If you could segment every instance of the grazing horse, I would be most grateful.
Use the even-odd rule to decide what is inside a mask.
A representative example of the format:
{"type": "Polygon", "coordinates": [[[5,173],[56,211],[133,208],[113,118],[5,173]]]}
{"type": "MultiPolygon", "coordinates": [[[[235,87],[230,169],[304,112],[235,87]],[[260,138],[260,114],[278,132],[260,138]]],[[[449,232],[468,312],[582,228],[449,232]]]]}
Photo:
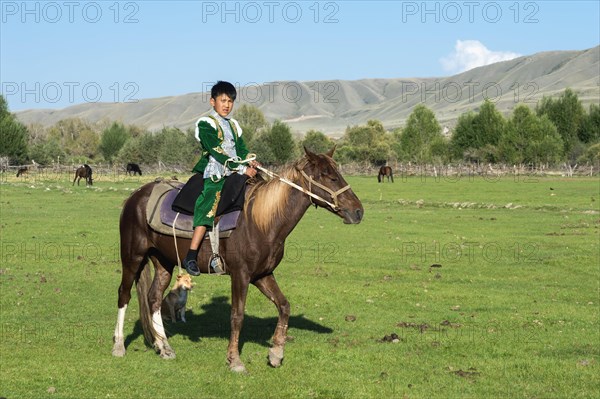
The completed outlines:
{"type": "Polygon", "coordinates": [[[379,171],[378,176],[378,182],[381,183],[387,175],[387,179],[389,183],[391,178],[391,182],[394,182],[392,168],[389,166],[382,166],[379,171]]]}
{"type": "Polygon", "coordinates": [[[138,164],[132,163],[128,163],[126,167],[127,174],[130,175],[133,173],[133,175],[136,175],[136,173],[139,173],[140,177],[142,174],[142,172],[138,164]]]}
{"type": "MultiPolygon", "coordinates": [[[[279,367],[283,361],[290,311],[290,305],[276,282],[273,272],[283,258],[285,238],[290,234],[311,204],[324,208],[343,219],[345,224],[357,224],[362,220],[364,211],[362,204],[341,175],[332,157],[334,149],[325,154],[314,154],[307,150],[303,157],[283,170],[280,177],[267,181],[260,179],[248,188],[244,210],[240,215],[237,226],[229,238],[220,240],[220,252],[226,264],[226,272],[231,277],[231,328],[227,356],[230,370],[237,372],[246,372],[239,353],[239,340],[249,285],[253,284],[276,306],[279,316],[268,358],[271,366],[279,367]]],[[[164,235],[152,230],[146,220],[146,205],[156,182],[145,184],[125,201],[120,219],[122,277],[118,292],[118,312],[112,352],[113,356],[125,356],[123,328],[126,310],[131,297],[132,284],[136,282],[141,321],[145,338],[163,358],[175,358],[175,352],[168,343],[161,316],[161,304],[165,290],[169,286],[178,255],[176,248],[185,253],[191,244],[189,239],[177,238],[177,247],[172,235],[164,235]],[[155,266],[154,280],[150,283],[149,258],[155,266]]],[[[208,262],[211,251],[209,240],[204,240],[199,254],[198,263],[203,273],[208,273],[208,262]]]]}
{"type": "Polygon", "coordinates": [[[28,167],[24,166],[26,167],[20,167],[17,172],[16,177],[17,177],[29,174],[28,173],[28,167]]]}
{"type": "Polygon", "coordinates": [[[76,180],[77,180],[78,187],[79,186],[81,178],[84,178],[86,185],[93,185],[92,170],[90,166],[86,164],[84,164],[76,169],[75,173],[75,177],[73,181],[73,185],[74,185],[76,180]]]}

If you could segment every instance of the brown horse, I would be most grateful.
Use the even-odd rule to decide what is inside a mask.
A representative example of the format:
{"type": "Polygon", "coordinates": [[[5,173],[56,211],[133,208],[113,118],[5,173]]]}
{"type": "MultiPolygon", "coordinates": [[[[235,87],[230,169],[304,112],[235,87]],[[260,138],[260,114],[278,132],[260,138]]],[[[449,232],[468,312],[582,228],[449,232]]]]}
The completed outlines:
{"type": "Polygon", "coordinates": [[[379,171],[378,176],[378,182],[380,182],[381,183],[384,179],[384,177],[387,177],[388,182],[389,182],[391,178],[391,182],[394,182],[392,168],[389,166],[382,166],[379,171]]]}
{"type": "MultiPolygon", "coordinates": [[[[249,284],[256,286],[277,308],[279,316],[268,358],[271,366],[278,367],[282,363],[290,313],[290,305],[276,282],[273,272],[283,258],[285,241],[311,204],[322,207],[343,219],[344,223],[357,225],[362,219],[364,211],[361,203],[339,172],[336,163],[332,160],[333,148],[329,153],[316,155],[305,149],[306,155],[285,169],[281,174],[281,178],[257,182],[248,189],[244,210],[240,216],[237,227],[228,239],[221,239],[220,252],[226,264],[226,272],[230,275],[232,300],[230,337],[227,354],[227,360],[232,371],[245,372],[245,367],[240,357],[238,345],[249,284]],[[284,180],[299,187],[294,188],[284,180]]],[[[169,286],[178,255],[172,236],[160,234],[150,229],[146,221],[146,204],[156,182],[152,182],[143,186],[129,197],[124,204],[120,220],[122,278],[118,293],[118,311],[112,354],[116,356],[124,356],[125,352],[123,328],[126,309],[131,297],[132,284],[136,281],[141,320],[145,338],[163,358],[175,358],[175,353],[168,343],[161,317],[161,304],[165,290],[169,286]],[[150,271],[147,265],[148,259],[152,260],[155,269],[154,278],[150,286],[150,271]]],[[[204,240],[199,255],[198,263],[203,273],[208,273],[208,262],[211,251],[209,240],[204,240]]],[[[186,253],[191,240],[178,238],[177,243],[180,253],[186,253]]]]}
{"type": "Polygon", "coordinates": [[[73,185],[74,185],[76,180],[79,187],[80,181],[83,177],[86,183],[86,187],[88,185],[93,185],[92,170],[90,166],[86,164],[84,164],[76,169],[75,173],[75,177],[73,181],[73,185]]]}

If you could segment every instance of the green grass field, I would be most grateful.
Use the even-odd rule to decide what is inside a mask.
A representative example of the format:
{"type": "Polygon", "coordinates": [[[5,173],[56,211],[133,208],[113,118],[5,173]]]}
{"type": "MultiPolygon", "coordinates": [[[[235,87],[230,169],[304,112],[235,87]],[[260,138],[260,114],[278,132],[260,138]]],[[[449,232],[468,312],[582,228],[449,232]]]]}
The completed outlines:
{"type": "Polygon", "coordinates": [[[135,293],[128,310],[125,329],[128,354],[123,358],[111,357],[120,269],[118,254],[118,220],[123,200],[147,178],[97,179],[93,188],[73,187],[68,178],[18,180],[11,176],[0,183],[1,268],[0,273],[1,328],[0,397],[15,398],[452,398],[586,398],[599,396],[600,181],[596,178],[543,178],[537,177],[436,179],[429,177],[397,177],[394,184],[378,184],[375,177],[351,177],[347,178],[366,208],[363,224],[349,226],[323,209],[310,208],[287,242],[286,255],[275,274],[291,304],[290,335],[282,368],[267,367],[266,354],[276,322],[276,308],[254,288],[250,288],[242,337],[242,358],[249,372],[246,376],[230,373],[225,362],[229,331],[229,278],[201,275],[188,301],[187,323],[166,324],[177,359],[164,361],[143,343],[135,293]]]}

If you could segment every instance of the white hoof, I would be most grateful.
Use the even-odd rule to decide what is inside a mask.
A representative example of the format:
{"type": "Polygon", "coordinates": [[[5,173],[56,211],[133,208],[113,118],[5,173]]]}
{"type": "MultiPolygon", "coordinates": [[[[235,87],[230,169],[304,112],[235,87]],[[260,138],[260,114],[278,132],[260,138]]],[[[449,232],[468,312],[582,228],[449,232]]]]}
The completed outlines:
{"type": "Polygon", "coordinates": [[[117,340],[114,344],[112,351],[112,355],[116,357],[124,357],[126,351],[123,340],[117,340]]]}
{"type": "Polygon", "coordinates": [[[112,350],[112,355],[116,357],[124,357],[126,353],[126,351],[124,347],[118,347],[115,345],[112,350]]]}
{"type": "Polygon", "coordinates": [[[269,363],[272,367],[276,368],[281,366],[283,361],[283,349],[281,348],[270,348],[268,357],[269,363]]]}

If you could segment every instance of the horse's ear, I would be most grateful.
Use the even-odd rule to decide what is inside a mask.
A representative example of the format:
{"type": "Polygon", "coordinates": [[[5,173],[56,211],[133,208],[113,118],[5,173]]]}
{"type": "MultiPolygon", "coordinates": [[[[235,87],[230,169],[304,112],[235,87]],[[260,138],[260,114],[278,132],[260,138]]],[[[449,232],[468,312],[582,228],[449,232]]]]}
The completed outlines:
{"type": "Polygon", "coordinates": [[[317,155],[306,148],[306,146],[303,146],[305,153],[309,161],[313,161],[317,160],[317,155]]]}
{"type": "Polygon", "coordinates": [[[333,158],[333,155],[335,151],[337,145],[335,143],[334,146],[325,154],[331,158],[333,158]]]}

